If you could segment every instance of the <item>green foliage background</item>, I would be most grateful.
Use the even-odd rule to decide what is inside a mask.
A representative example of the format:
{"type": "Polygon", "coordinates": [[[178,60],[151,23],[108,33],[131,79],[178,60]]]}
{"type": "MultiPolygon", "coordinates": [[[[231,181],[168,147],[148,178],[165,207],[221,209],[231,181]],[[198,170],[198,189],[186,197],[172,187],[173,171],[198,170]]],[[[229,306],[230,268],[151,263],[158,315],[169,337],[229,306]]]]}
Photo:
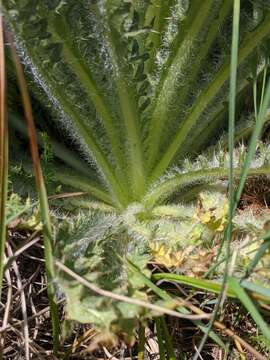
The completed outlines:
{"type": "MultiPolygon", "coordinates": [[[[58,185],[67,190],[81,190],[89,195],[73,204],[92,209],[58,223],[55,236],[55,255],[74,271],[103,288],[147,300],[144,288],[145,284],[131,274],[125,258],[131,259],[149,277],[146,267],[149,254],[149,242],[166,243],[170,250],[181,251],[191,245],[195,247],[213,247],[217,222],[226,223],[226,216],[214,214],[208,223],[195,224],[190,214],[195,207],[179,204],[179,199],[192,198],[201,190],[209,190],[214,183],[224,190],[224,180],[228,174],[229,161],[225,136],[217,143],[222,133],[227,129],[232,13],[233,0],[159,0],[145,1],[101,0],[97,1],[29,0],[3,0],[3,8],[8,24],[16,36],[16,44],[25,65],[33,98],[39,105],[34,109],[39,129],[48,135],[39,138],[47,171],[47,178],[53,190],[58,185]]],[[[249,135],[257,117],[253,115],[252,87],[261,85],[268,75],[270,18],[268,1],[245,1],[242,7],[240,21],[240,42],[238,58],[237,103],[239,109],[236,138],[241,139],[249,135]]],[[[96,296],[60,271],[56,279],[67,297],[67,315],[70,320],[94,323],[110,332],[126,329],[128,338],[132,337],[136,317],[145,318],[153,314],[138,308],[96,296]]],[[[14,131],[21,133],[21,143],[14,139],[18,150],[24,145],[25,128],[21,123],[21,109],[16,107],[16,85],[9,99],[9,115],[14,131]]],[[[250,167],[249,175],[269,173],[269,151],[267,146],[262,146],[250,167]]],[[[238,177],[246,156],[245,147],[238,147],[235,156],[235,173],[238,177]]],[[[21,160],[29,173],[28,161],[25,155],[21,160]]],[[[211,201],[215,204],[220,195],[215,192],[211,201]]],[[[14,82],[13,70],[9,67],[9,78],[14,82]]],[[[256,106],[261,104],[259,95],[255,100],[256,106]]],[[[14,151],[14,160],[18,161],[18,153],[14,151]]]]}

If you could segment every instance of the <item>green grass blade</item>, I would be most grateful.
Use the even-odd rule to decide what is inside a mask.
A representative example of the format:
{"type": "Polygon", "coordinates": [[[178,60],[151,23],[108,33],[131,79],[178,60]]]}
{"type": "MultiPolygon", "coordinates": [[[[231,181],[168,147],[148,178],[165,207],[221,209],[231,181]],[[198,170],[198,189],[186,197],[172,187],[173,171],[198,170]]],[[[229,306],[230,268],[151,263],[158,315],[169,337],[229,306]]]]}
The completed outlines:
{"type": "MultiPolygon", "coordinates": [[[[236,106],[237,84],[237,77],[238,55],[239,32],[240,12],[240,0],[235,0],[234,3],[233,28],[231,61],[230,78],[229,108],[229,124],[228,145],[230,162],[229,169],[229,214],[228,223],[226,255],[227,257],[226,264],[228,265],[229,261],[230,249],[230,245],[232,234],[232,222],[234,214],[235,199],[234,186],[234,153],[235,122],[236,106]]],[[[227,275],[226,273],[228,269],[226,265],[226,268],[224,282],[227,275]]]]}
{"type": "Polygon", "coordinates": [[[257,251],[254,257],[250,262],[247,269],[245,276],[245,278],[249,277],[252,272],[259,262],[269,248],[270,244],[270,239],[266,239],[261,245],[257,251]]]}
{"type": "MultiPolygon", "coordinates": [[[[139,276],[146,286],[150,289],[158,296],[162,299],[166,301],[167,300],[172,300],[173,298],[165,291],[161,289],[157,286],[140,271],[141,270],[136,267],[136,265],[129,261],[128,262],[128,266],[131,271],[135,272],[137,276],[139,276]]],[[[226,348],[225,344],[215,332],[211,330],[209,334],[209,337],[224,349],[226,348]]],[[[197,320],[192,321],[204,334],[207,330],[207,326],[205,326],[202,322],[197,320]]],[[[187,314],[190,312],[187,309],[181,306],[177,308],[177,312],[178,311],[182,313],[187,314]]]]}
{"type": "Polygon", "coordinates": [[[208,326],[208,330],[202,338],[198,347],[198,351],[193,358],[193,360],[197,360],[207,340],[209,334],[219,310],[220,305],[226,288],[229,266],[232,231],[232,222],[234,214],[235,199],[234,186],[234,159],[233,155],[234,147],[235,123],[237,84],[238,51],[239,35],[240,13],[240,0],[234,0],[233,15],[232,43],[231,48],[230,80],[229,105],[229,129],[228,142],[230,162],[229,167],[229,211],[228,222],[224,236],[226,243],[226,256],[224,276],[221,286],[220,293],[208,326]]]}
{"type": "Polygon", "coordinates": [[[250,282],[246,280],[242,281],[241,282],[241,286],[246,289],[253,292],[253,293],[261,295],[269,302],[270,298],[270,289],[268,288],[263,287],[255,283],[250,282]]]}
{"type": "Polygon", "coordinates": [[[5,59],[4,42],[3,19],[0,12],[0,299],[1,301],[2,285],[3,278],[4,272],[4,258],[5,244],[7,235],[6,228],[6,203],[7,199],[8,177],[8,135],[7,124],[6,101],[6,80],[5,59]]]}
{"type": "Polygon", "coordinates": [[[164,336],[164,340],[167,351],[168,356],[168,360],[173,360],[177,359],[175,357],[173,346],[172,339],[169,333],[167,325],[164,317],[160,317],[162,318],[160,319],[163,332],[164,336]]]}
{"type": "MultiPolygon", "coordinates": [[[[173,281],[193,287],[199,289],[215,293],[220,293],[221,289],[221,284],[217,282],[212,281],[199,278],[195,278],[182,275],[175,274],[169,273],[157,273],[153,275],[152,279],[156,281],[159,280],[164,280],[173,281]]],[[[235,293],[229,289],[228,290],[227,295],[230,297],[235,297],[235,293]]]]}
{"type": "Polygon", "coordinates": [[[53,260],[53,246],[52,227],[50,219],[47,194],[39,158],[38,145],[32,111],[30,99],[22,67],[14,46],[13,43],[13,39],[10,33],[8,35],[9,42],[11,47],[12,55],[16,71],[24,108],[25,116],[27,122],[30,144],[30,148],[39,199],[40,210],[43,229],[44,252],[46,273],[48,278],[48,295],[50,306],[51,317],[53,333],[53,346],[55,354],[58,352],[59,347],[60,325],[58,315],[58,309],[56,301],[56,294],[54,286],[55,276],[55,272],[53,260]]]}
{"type": "MultiPolygon", "coordinates": [[[[221,290],[222,290],[222,286],[221,282],[212,281],[199,278],[188,277],[188,276],[169,273],[157,273],[152,276],[153,281],[164,280],[173,281],[182,284],[190,286],[194,288],[203,290],[215,293],[220,294],[221,290]]],[[[270,290],[245,280],[240,283],[243,287],[251,291],[252,291],[252,297],[265,303],[270,303],[270,290]]],[[[232,298],[236,298],[237,296],[233,289],[229,286],[226,293],[228,297],[232,298]]]]}
{"type": "Polygon", "coordinates": [[[253,80],[253,96],[254,110],[255,120],[257,117],[258,112],[257,107],[257,78],[256,78],[254,79],[253,80]]]}
{"type": "Polygon", "coordinates": [[[263,102],[265,91],[266,82],[268,66],[269,62],[269,58],[267,58],[266,61],[263,72],[263,79],[261,92],[260,101],[260,105],[259,109],[261,110],[263,102]]]}
{"type": "Polygon", "coordinates": [[[253,90],[253,101],[254,111],[255,121],[257,120],[258,110],[258,105],[257,107],[258,101],[258,96],[257,91],[258,85],[257,66],[258,58],[256,53],[251,60],[251,70],[252,74],[253,90]]]}
{"type": "Polygon", "coordinates": [[[270,340],[270,329],[268,325],[264,320],[256,307],[244,289],[240,286],[238,281],[237,279],[233,277],[228,277],[228,282],[231,287],[237,295],[238,298],[245,307],[249,312],[253,319],[261,330],[264,336],[269,340],[270,340]]]}
{"type": "Polygon", "coordinates": [[[164,340],[161,323],[161,319],[160,318],[156,318],[155,323],[156,323],[156,327],[157,337],[159,348],[159,354],[160,360],[166,360],[165,349],[164,344],[164,340]]]}

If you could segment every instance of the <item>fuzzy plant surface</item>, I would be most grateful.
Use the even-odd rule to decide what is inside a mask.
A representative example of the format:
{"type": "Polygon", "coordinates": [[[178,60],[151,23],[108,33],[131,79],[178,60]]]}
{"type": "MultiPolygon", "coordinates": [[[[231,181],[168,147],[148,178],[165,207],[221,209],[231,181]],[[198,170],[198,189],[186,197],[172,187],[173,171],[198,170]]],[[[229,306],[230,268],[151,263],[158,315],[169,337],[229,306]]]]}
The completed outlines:
{"type": "MultiPolygon", "coordinates": [[[[62,184],[65,188],[85,192],[89,196],[75,201],[77,207],[91,210],[68,224],[64,221],[56,236],[57,254],[71,269],[103,288],[143,299],[146,295],[140,290],[143,285],[127,268],[125,259],[128,255],[147,274],[147,247],[157,259],[162,251],[163,242],[169,238],[178,253],[175,258],[166,256],[173,265],[181,263],[183,256],[189,256],[209,224],[212,231],[223,231],[225,204],[220,213],[204,215],[196,212],[198,223],[189,221],[195,208],[178,205],[182,198],[190,198],[202,187],[213,186],[218,179],[222,188],[228,173],[229,159],[224,146],[205,156],[207,148],[214,145],[227,125],[228,92],[230,72],[230,52],[233,0],[109,0],[3,0],[2,5],[8,26],[14,33],[18,50],[25,65],[33,95],[50,114],[48,125],[40,115],[36,125],[55,130],[45,139],[53,153],[50,176],[57,185],[62,184]]],[[[241,10],[238,67],[237,102],[240,109],[245,109],[238,115],[239,140],[254,122],[252,97],[249,97],[253,79],[260,82],[268,69],[270,25],[270,1],[244,1],[241,10]]],[[[131,334],[133,327],[128,327],[126,320],[146,315],[140,308],[96,296],[82,285],[59,272],[59,281],[67,299],[67,317],[72,320],[94,323],[108,330],[122,328],[131,334]]],[[[267,156],[255,161],[250,170],[250,174],[265,174],[269,172],[269,162],[267,156]]],[[[12,105],[9,112],[12,126],[24,134],[25,130],[12,105]]],[[[240,147],[234,161],[237,176],[246,152],[240,147]]]]}

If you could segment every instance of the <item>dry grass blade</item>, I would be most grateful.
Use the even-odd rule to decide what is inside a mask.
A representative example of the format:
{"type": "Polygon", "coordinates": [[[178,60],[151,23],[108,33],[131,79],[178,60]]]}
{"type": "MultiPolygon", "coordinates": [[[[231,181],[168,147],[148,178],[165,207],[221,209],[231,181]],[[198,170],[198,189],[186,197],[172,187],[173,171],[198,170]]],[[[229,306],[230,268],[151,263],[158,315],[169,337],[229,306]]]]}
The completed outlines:
{"type": "MultiPolygon", "coordinates": [[[[17,285],[18,289],[20,292],[21,302],[21,306],[23,319],[23,323],[22,325],[24,338],[25,354],[25,359],[28,360],[30,359],[29,344],[29,335],[28,324],[27,309],[26,298],[24,290],[22,285],[22,281],[18,266],[15,260],[13,263],[13,268],[15,275],[16,273],[17,281],[17,285]]],[[[8,254],[9,256],[13,256],[13,252],[9,244],[7,244],[8,254]]]]}
{"type": "Polygon", "coordinates": [[[79,196],[87,195],[87,193],[85,192],[69,192],[71,193],[66,193],[54,195],[49,196],[48,199],[51,200],[56,200],[58,199],[71,198],[69,197],[73,198],[79,196]]]}
{"type": "MultiPolygon", "coordinates": [[[[17,257],[32,246],[40,241],[40,238],[38,237],[34,237],[34,239],[31,239],[31,238],[23,245],[18,249],[17,249],[13,255],[5,260],[4,268],[5,270],[9,268],[12,264],[12,262],[16,260],[17,257]]],[[[36,234],[35,232],[34,234],[36,234]]]]}
{"type": "MultiPolygon", "coordinates": [[[[2,289],[2,284],[4,272],[4,256],[6,237],[6,207],[8,176],[8,136],[7,125],[6,102],[6,83],[5,62],[4,39],[3,22],[3,18],[0,12],[0,299],[1,301],[2,289]]],[[[3,356],[3,350],[2,345],[4,345],[4,340],[0,342],[0,360],[3,356]]]]}
{"type": "MultiPolygon", "coordinates": [[[[15,321],[12,325],[8,324],[4,327],[2,328],[0,328],[0,335],[3,336],[2,334],[6,331],[11,329],[12,328],[20,327],[21,326],[23,322],[22,320],[15,321]]],[[[29,317],[28,316],[28,321],[30,321],[34,320],[39,317],[43,316],[49,313],[50,309],[49,305],[48,307],[46,307],[35,314],[29,317]]],[[[63,303],[64,301],[64,299],[61,300],[56,303],[59,305],[63,303]]]]}
{"type": "MultiPolygon", "coordinates": [[[[258,360],[267,360],[266,357],[261,354],[249,344],[239,336],[231,329],[227,328],[224,324],[216,320],[215,320],[213,324],[216,328],[224,332],[227,336],[231,337],[234,341],[236,341],[243,347],[247,350],[258,360]]],[[[188,308],[195,313],[200,314],[205,314],[201,309],[188,302],[183,300],[182,303],[184,305],[188,308]]]]}
{"type": "Polygon", "coordinates": [[[8,136],[7,125],[6,102],[6,85],[5,62],[4,41],[3,18],[0,12],[0,300],[1,298],[2,283],[4,272],[4,253],[6,237],[6,209],[7,187],[8,165],[8,136]]]}
{"type": "Polygon", "coordinates": [[[56,296],[53,282],[55,277],[54,274],[53,253],[52,248],[52,229],[50,220],[48,200],[47,193],[44,180],[41,166],[39,156],[37,136],[35,128],[30,98],[27,87],[23,71],[23,69],[15,49],[11,33],[7,34],[10,45],[13,59],[17,74],[18,82],[22,98],[25,116],[27,124],[30,144],[30,148],[37,189],[39,197],[40,210],[43,227],[43,233],[46,267],[46,271],[48,279],[48,294],[50,305],[52,323],[54,340],[54,352],[57,353],[59,346],[59,332],[60,326],[58,316],[58,312],[56,300],[56,296]]]}
{"type": "MultiPolygon", "coordinates": [[[[0,333],[1,335],[1,330],[6,328],[8,323],[8,320],[10,315],[10,311],[12,300],[12,282],[9,269],[5,271],[5,276],[8,286],[7,294],[6,299],[5,305],[3,318],[2,323],[2,325],[0,329],[0,333]]],[[[4,350],[6,330],[5,332],[4,330],[2,334],[0,337],[0,348],[4,350]]]]}
{"type": "MultiPolygon", "coordinates": [[[[43,257],[43,248],[36,241],[32,246],[27,248],[23,245],[24,251],[21,253],[21,244],[26,244],[27,239],[30,240],[38,239],[27,231],[15,230],[13,229],[8,231],[8,246],[6,242],[6,249],[10,246],[12,253],[6,251],[6,257],[9,256],[11,266],[6,270],[5,274],[2,298],[2,303],[0,303],[0,319],[6,318],[3,324],[0,323],[0,339],[5,338],[3,349],[3,355],[4,359],[26,359],[25,354],[25,337],[24,329],[27,319],[29,336],[29,348],[30,358],[37,359],[56,359],[53,355],[53,341],[50,317],[50,308],[48,303],[47,288],[47,283],[45,271],[45,266],[37,260],[43,257]],[[22,291],[25,295],[27,312],[22,309],[22,291]],[[18,278],[17,274],[14,270],[14,265],[18,267],[19,276],[21,277],[20,284],[18,282],[18,278]],[[35,260],[28,261],[31,254],[35,255],[35,260]],[[8,299],[9,295],[9,290],[12,286],[12,295],[10,300],[8,299]],[[9,271],[10,279],[6,278],[9,271]],[[18,257],[14,256],[19,251],[18,257]],[[24,311],[24,318],[22,310],[24,311]]],[[[63,306],[59,306],[61,312],[63,306]]]]}
{"type": "Polygon", "coordinates": [[[109,352],[107,348],[103,346],[103,348],[105,355],[109,358],[107,359],[114,360],[120,360],[120,359],[115,357],[114,355],[109,352]]]}
{"type": "Polygon", "coordinates": [[[158,355],[160,352],[159,344],[157,340],[158,340],[154,333],[154,332],[151,331],[149,327],[146,327],[145,331],[146,341],[146,347],[145,345],[146,350],[150,357],[155,359],[158,355]]]}

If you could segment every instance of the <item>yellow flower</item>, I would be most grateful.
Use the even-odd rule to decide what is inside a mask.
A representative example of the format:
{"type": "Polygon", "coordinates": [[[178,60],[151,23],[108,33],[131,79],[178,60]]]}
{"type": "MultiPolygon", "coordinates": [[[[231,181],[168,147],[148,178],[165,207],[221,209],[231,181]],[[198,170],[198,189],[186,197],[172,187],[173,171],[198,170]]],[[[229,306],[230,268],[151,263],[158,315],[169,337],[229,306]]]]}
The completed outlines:
{"type": "Polygon", "coordinates": [[[192,246],[187,247],[185,250],[181,251],[174,251],[173,252],[171,248],[166,248],[164,244],[160,244],[156,242],[150,244],[151,255],[152,255],[155,263],[165,266],[168,268],[175,267],[180,267],[186,259],[187,255],[193,250],[192,246]]]}
{"type": "Polygon", "coordinates": [[[207,226],[210,230],[220,232],[224,231],[224,226],[227,220],[228,206],[228,202],[227,198],[223,195],[219,194],[220,195],[209,193],[201,193],[199,199],[198,205],[196,209],[195,213],[193,217],[196,221],[202,224],[207,226]]]}

